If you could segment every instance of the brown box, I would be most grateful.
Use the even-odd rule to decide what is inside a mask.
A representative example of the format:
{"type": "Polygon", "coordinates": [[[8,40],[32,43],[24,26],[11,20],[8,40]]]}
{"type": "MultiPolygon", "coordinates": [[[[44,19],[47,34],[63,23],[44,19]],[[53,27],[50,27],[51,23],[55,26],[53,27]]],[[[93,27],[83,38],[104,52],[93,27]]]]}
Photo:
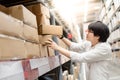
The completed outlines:
{"type": "Polygon", "coordinates": [[[14,17],[21,20],[25,23],[33,27],[37,28],[37,25],[36,16],[25,7],[22,5],[19,5],[15,6],[9,7],[9,14],[14,17]]]}
{"type": "MultiPolygon", "coordinates": [[[[46,48],[48,48],[44,50],[44,52],[45,54],[47,49],[47,55],[50,56],[55,56],[54,51],[54,50],[46,46],[44,45],[46,45],[45,42],[46,41],[49,39],[52,39],[52,35],[39,35],[39,39],[41,46],[41,47],[46,48]]],[[[41,54],[43,56],[45,56],[42,51],[41,54]]]]}
{"type": "Polygon", "coordinates": [[[49,9],[45,6],[40,3],[36,4],[34,4],[26,7],[30,10],[33,10],[31,11],[36,15],[44,15],[49,18],[50,18],[50,16],[49,9]],[[32,8],[33,9],[31,9],[31,8],[32,8]]]}
{"type": "Polygon", "coordinates": [[[58,45],[66,49],[68,49],[68,47],[61,39],[57,38],[58,42],[58,45]]]}
{"type": "Polygon", "coordinates": [[[38,33],[42,35],[46,34],[53,35],[62,35],[63,33],[62,26],[50,25],[42,25],[38,27],[38,33]]]}
{"type": "Polygon", "coordinates": [[[4,13],[8,14],[8,8],[4,7],[6,6],[0,5],[0,11],[4,12],[4,13]]]}
{"type": "Polygon", "coordinates": [[[52,39],[52,35],[39,35],[39,40],[40,44],[45,45],[45,41],[49,40],[47,39],[52,39]]]}
{"type": "Polygon", "coordinates": [[[24,23],[23,31],[23,35],[25,40],[32,42],[39,43],[38,30],[32,27],[25,24],[24,23]]]}
{"type": "Polygon", "coordinates": [[[40,56],[43,57],[48,57],[48,53],[47,46],[43,46],[42,44],[39,44],[40,48],[40,56]]]}
{"type": "Polygon", "coordinates": [[[39,45],[37,44],[32,43],[28,42],[25,42],[26,54],[28,58],[31,58],[40,57],[39,45]]]}
{"type": "Polygon", "coordinates": [[[2,59],[6,60],[4,59],[17,59],[26,58],[27,56],[26,57],[26,52],[24,44],[24,42],[25,41],[16,39],[12,39],[5,37],[0,37],[0,55],[1,55],[0,59],[4,60],[2,59]]]}
{"type": "Polygon", "coordinates": [[[48,47],[47,46],[48,50],[48,56],[55,56],[55,53],[53,49],[48,47]]]}
{"type": "Polygon", "coordinates": [[[18,37],[23,38],[23,23],[20,21],[16,19],[5,14],[1,12],[0,13],[0,34],[5,34],[6,35],[18,37]]]}
{"type": "Polygon", "coordinates": [[[32,9],[33,11],[33,5],[29,5],[31,6],[27,6],[25,7],[33,13],[32,9]]]}
{"type": "Polygon", "coordinates": [[[49,18],[48,18],[44,15],[36,15],[37,20],[37,24],[38,26],[41,25],[50,25],[50,21],[49,18]]]}

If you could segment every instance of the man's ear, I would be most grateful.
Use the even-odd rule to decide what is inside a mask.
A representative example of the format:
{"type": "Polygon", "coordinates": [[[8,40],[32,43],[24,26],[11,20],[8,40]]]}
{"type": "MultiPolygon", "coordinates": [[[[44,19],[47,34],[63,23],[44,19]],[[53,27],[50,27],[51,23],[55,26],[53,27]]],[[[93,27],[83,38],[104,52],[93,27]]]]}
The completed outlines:
{"type": "Polygon", "coordinates": [[[96,37],[98,40],[99,42],[100,36],[96,36],[96,37]]]}

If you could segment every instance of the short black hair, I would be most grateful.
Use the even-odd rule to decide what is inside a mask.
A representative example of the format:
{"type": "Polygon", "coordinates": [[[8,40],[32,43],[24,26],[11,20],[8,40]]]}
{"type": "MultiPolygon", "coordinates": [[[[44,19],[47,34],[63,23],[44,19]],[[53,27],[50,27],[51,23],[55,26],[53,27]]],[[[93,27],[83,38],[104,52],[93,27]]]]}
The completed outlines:
{"type": "Polygon", "coordinates": [[[88,30],[92,30],[94,34],[94,36],[99,36],[100,38],[99,37],[99,42],[106,42],[106,41],[110,34],[109,29],[107,26],[108,25],[106,25],[100,21],[96,21],[98,22],[94,22],[88,25],[88,30]]]}

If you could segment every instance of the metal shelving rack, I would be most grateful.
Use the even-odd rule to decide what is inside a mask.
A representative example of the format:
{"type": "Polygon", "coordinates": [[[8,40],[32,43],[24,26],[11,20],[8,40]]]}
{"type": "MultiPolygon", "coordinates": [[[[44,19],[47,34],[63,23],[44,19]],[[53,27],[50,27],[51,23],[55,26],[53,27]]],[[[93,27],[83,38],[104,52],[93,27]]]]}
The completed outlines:
{"type": "MultiPolygon", "coordinates": [[[[58,67],[59,66],[60,66],[59,56],[54,56],[52,57],[39,58],[31,59],[18,60],[4,61],[0,61],[0,80],[34,80],[38,78],[40,76],[41,76],[46,73],[53,69],[58,67]]],[[[64,64],[63,62],[62,64],[64,64]]]]}
{"type": "Polygon", "coordinates": [[[110,3],[107,7],[105,6],[106,9],[106,15],[103,17],[108,17],[107,14],[108,16],[107,12],[108,14],[110,12],[110,8],[112,8],[111,5],[112,7],[113,5],[113,10],[111,15],[109,15],[109,19],[108,18],[106,23],[110,29],[111,32],[110,37],[111,39],[107,42],[111,42],[110,43],[112,47],[112,52],[113,56],[111,61],[109,62],[111,63],[110,68],[111,71],[109,72],[110,76],[110,79],[108,80],[119,80],[120,79],[119,74],[120,76],[120,63],[119,65],[120,61],[120,55],[119,57],[120,49],[120,45],[119,45],[115,43],[119,43],[120,39],[120,34],[119,33],[115,33],[116,31],[120,31],[120,22],[119,24],[120,19],[118,17],[116,13],[120,11],[120,3],[119,5],[120,1],[118,0],[103,0],[103,3],[105,5],[105,3],[104,1],[109,1],[110,3]],[[114,21],[113,18],[117,18],[115,19],[116,21],[115,22],[117,23],[113,23],[111,22],[114,21]],[[108,25],[108,24],[112,24],[111,23],[113,24],[112,25],[108,25]]]}
{"type": "MultiPolygon", "coordinates": [[[[61,61],[61,58],[58,52],[57,51],[57,55],[55,51],[55,55],[57,56],[46,57],[42,58],[24,59],[18,60],[4,60],[0,61],[0,80],[37,80],[38,78],[39,77],[51,71],[52,70],[56,69],[54,68],[58,68],[60,69],[58,70],[62,70],[62,66],[60,65],[62,65],[70,61],[71,60],[69,60],[65,62],[61,61]]],[[[20,4],[27,5],[33,4],[36,3],[41,3],[45,5],[44,2],[47,2],[47,0],[0,0],[0,4],[1,4],[7,7],[20,4]]],[[[55,24],[55,20],[53,16],[51,20],[52,23],[50,24],[55,24]]],[[[61,76],[62,73],[57,73],[61,76]]],[[[60,76],[59,80],[62,78],[60,76]]],[[[62,71],[58,71],[60,72],[62,71]]]]}

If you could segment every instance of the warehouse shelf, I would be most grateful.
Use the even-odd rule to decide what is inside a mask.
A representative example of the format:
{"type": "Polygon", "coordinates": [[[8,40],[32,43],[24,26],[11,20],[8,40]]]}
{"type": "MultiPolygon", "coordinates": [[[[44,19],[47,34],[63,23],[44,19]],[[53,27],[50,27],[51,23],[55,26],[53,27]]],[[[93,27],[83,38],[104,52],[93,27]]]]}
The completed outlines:
{"type": "Polygon", "coordinates": [[[52,70],[53,69],[58,67],[59,65],[60,67],[60,61],[59,56],[54,56],[50,57],[40,58],[30,59],[18,60],[4,61],[0,61],[0,80],[9,80],[7,79],[12,80],[32,80],[36,79],[40,76],[41,76],[46,73],[52,70]]]}
{"type": "Polygon", "coordinates": [[[113,40],[112,43],[119,42],[120,42],[120,38],[117,38],[113,40]]]}
{"type": "Polygon", "coordinates": [[[116,47],[118,48],[112,48],[112,50],[113,52],[118,51],[120,51],[120,47],[116,47]]]}
{"type": "Polygon", "coordinates": [[[111,31],[112,32],[120,28],[120,21],[118,21],[117,24],[111,31]]]}
{"type": "MultiPolygon", "coordinates": [[[[111,21],[116,12],[120,10],[120,4],[115,10],[111,16],[111,18],[109,19],[107,24],[111,21]]],[[[113,5],[114,5],[114,4],[113,3],[113,5]]]]}
{"type": "Polygon", "coordinates": [[[113,1],[111,0],[108,1],[110,2],[106,1],[110,4],[105,4],[107,3],[104,4],[107,10],[109,10],[111,6],[113,3],[113,1]]]}

